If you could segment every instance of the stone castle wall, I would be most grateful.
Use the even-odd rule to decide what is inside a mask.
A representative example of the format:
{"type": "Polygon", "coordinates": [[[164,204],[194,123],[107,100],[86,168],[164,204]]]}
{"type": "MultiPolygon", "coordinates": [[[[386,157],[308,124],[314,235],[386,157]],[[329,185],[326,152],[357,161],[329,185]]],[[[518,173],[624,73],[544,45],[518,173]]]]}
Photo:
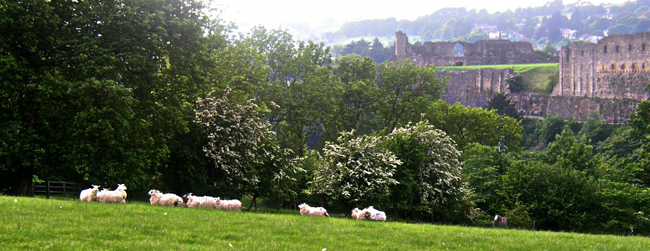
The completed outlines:
{"type": "Polygon", "coordinates": [[[473,43],[463,42],[426,42],[419,46],[409,44],[407,35],[399,31],[396,34],[396,46],[394,60],[398,61],[407,58],[413,59],[420,65],[432,64],[436,66],[465,65],[483,65],[506,64],[519,64],[540,63],[557,62],[557,58],[547,57],[534,51],[531,44],[527,42],[512,42],[508,40],[484,40],[473,43]]]}
{"type": "Polygon", "coordinates": [[[650,95],[645,90],[646,85],[650,83],[650,32],[642,32],[635,34],[619,34],[606,37],[595,43],[574,43],[561,49],[560,54],[560,79],[552,94],[556,96],[569,96],[592,97],[615,99],[630,99],[639,101],[648,99],[650,95]]]}
{"type": "Polygon", "coordinates": [[[505,78],[512,73],[512,69],[479,69],[475,70],[455,71],[439,71],[438,76],[449,78],[443,99],[450,104],[459,103],[466,106],[479,107],[485,107],[494,94],[501,92],[508,94],[511,100],[519,111],[525,116],[543,117],[551,114],[566,118],[575,118],[579,120],[587,120],[591,114],[597,113],[601,119],[610,123],[620,123],[628,119],[630,113],[634,112],[639,101],[628,99],[612,99],[590,98],[575,96],[553,96],[534,94],[520,94],[510,93],[505,82],[505,78]]]}

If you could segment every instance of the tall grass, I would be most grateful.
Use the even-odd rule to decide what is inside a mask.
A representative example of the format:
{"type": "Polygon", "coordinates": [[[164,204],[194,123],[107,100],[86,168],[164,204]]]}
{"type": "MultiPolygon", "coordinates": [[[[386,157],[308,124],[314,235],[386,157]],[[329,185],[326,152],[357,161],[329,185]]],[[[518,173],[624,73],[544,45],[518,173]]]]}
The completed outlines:
{"type": "Polygon", "coordinates": [[[84,203],[78,201],[0,196],[0,250],[324,250],[437,250],[646,250],[650,245],[650,238],[527,231],[419,224],[355,221],[343,218],[306,217],[295,214],[286,215],[245,212],[240,213],[201,209],[155,207],[144,203],[114,204],[84,203]]]}

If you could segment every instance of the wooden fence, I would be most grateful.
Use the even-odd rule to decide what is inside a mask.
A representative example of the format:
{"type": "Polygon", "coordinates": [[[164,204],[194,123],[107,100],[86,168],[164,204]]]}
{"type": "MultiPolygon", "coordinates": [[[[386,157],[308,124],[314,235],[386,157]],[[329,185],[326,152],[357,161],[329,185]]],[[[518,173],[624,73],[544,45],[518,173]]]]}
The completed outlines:
{"type": "Polygon", "coordinates": [[[53,194],[76,195],[78,195],[82,188],[82,184],[73,182],[55,181],[47,181],[40,184],[34,184],[32,190],[34,194],[45,194],[48,199],[53,194]]]}

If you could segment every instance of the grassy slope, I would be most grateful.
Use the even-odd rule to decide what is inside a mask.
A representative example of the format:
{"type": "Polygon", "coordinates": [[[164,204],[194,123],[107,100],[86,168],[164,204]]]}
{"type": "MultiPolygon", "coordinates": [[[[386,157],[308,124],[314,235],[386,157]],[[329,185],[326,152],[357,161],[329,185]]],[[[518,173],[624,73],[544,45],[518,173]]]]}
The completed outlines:
{"type": "Polygon", "coordinates": [[[548,82],[548,77],[558,72],[559,68],[558,63],[549,63],[547,64],[530,64],[508,65],[482,65],[460,66],[441,66],[436,68],[447,71],[466,70],[490,68],[496,69],[513,68],[515,72],[521,74],[524,79],[525,86],[524,91],[534,93],[545,94],[545,89],[548,82]]]}
{"type": "Polygon", "coordinates": [[[650,238],[596,235],[442,226],[435,225],[355,221],[339,218],[322,218],[272,214],[222,212],[217,210],[155,207],[142,203],[131,203],[126,205],[87,203],[77,201],[0,196],[0,246],[2,250],[226,250],[321,250],[326,247],[328,251],[337,250],[644,250],[650,246],[650,238]]]}

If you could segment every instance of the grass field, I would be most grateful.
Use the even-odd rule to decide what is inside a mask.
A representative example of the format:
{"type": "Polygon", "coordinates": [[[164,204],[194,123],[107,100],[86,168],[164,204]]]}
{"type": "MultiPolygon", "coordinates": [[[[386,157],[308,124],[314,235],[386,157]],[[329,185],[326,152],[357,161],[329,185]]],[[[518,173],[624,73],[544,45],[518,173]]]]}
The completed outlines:
{"type": "Polygon", "coordinates": [[[545,90],[547,85],[549,76],[558,73],[559,67],[557,63],[550,63],[546,64],[529,64],[507,65],[481,65],[459,66],[440,66],[436,68],[446,71],[467,70],[491,68],[496,69],[513,68],[515,73],[521,74],[525,82],[524,92],[543,94],[546,94],[545,90]]]}
{"type": "Polygon", "coordinates": [[[495,229],[388,222],[373,222],[357,221],[341,218],[304,217],[296,214],[268,214],[244,212],[240,213],[201,209],[155,207],[144,203],[114,204],[84,203],[78,201],[0,196],[0,250],[236,250],[421,250],[647,250],[650,246],[650,237],[632,237],[495,229]]]}

